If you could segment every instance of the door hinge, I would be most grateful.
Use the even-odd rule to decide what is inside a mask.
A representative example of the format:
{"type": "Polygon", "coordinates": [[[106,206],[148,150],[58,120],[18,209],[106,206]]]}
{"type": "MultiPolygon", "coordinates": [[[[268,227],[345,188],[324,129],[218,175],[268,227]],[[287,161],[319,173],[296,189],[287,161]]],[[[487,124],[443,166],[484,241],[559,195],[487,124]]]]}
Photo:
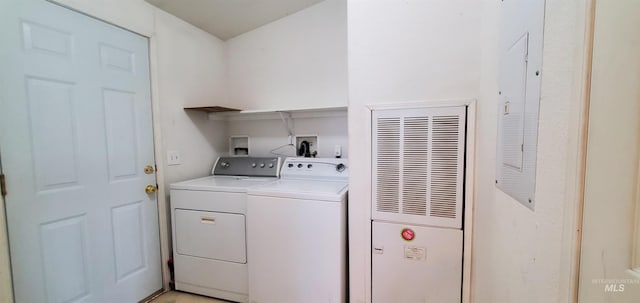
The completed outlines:
{"type": "Polygon", "coordinates": [[[4,174],[0,174],[0,192],[3,198],[4,197],[7,195],[6,183],[5,179],[5,175],[4,174]]]}

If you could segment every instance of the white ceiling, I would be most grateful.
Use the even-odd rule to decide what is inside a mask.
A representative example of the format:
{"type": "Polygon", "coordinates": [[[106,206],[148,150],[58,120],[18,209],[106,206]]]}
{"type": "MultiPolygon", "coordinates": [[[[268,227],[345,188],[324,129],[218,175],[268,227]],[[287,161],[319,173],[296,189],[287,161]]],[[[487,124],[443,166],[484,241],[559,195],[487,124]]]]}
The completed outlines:
{"type": "Polygon", "coordinates": [[[325,0],[145,0],[148,2],[214,35],[223,40],[229,39],[306,8],[325,0]]]}

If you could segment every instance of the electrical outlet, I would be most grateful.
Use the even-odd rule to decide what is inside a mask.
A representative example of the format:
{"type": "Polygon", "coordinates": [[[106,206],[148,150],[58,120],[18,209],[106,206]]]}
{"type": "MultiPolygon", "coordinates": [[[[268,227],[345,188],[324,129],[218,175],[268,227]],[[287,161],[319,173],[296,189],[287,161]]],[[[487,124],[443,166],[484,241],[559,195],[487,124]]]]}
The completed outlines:
{"type": "Polygon", "coordinates": [[[334,148],[334,155],[336,158],[340,158],[342,155],[341,145],[335,145],[334,148]]]}
{"type": "Polygon", "coordinates": [[[182,158],[180,152],[178,151],[167,151],[167,165],[171,166],[172,165],[180,165],[181,163],[182,158]]]}

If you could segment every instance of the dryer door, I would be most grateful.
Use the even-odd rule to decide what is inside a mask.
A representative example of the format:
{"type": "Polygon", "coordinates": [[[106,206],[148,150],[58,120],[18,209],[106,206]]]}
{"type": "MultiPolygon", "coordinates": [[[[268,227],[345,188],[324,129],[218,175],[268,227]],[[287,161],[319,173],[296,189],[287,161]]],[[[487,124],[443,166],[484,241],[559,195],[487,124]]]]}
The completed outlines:
{"type": "Polygon", "coordinates": [[[177,248],[176,250],[178,254],[238,263],[246,263],[245,217],[243,214],[239,214],[205,211],[199,211],[183,209],[175,209],[175,232],[177,248]]]}

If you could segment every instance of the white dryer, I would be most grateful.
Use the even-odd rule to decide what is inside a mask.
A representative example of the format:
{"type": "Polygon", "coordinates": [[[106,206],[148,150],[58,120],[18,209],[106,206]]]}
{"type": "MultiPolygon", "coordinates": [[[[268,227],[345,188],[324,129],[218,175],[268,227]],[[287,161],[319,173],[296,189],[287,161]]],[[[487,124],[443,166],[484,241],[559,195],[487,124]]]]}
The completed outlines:
{"type": "Polygon", "coordinates": [[[343,159],[323,158],[287,158],[283,165],[280,180],[250,188],[248,192],[248,231],[249,285],[250,303],[286,303],[347,302],[347,278],[346,274],[347,246],[346,212],[347,208],[348,172],[347,161],[343,159]]]}
{"type": "Polygon", "coordinates": [[[171,208],[175,280],[175,289],[238,302],[248,302],[248,263],[246,247],[246,228],[247,188],[277,180],[280,164],[279,158],[231,157],[221,157],[216,162],[212,171],[212,176],[171,184],[171,208]]]}

